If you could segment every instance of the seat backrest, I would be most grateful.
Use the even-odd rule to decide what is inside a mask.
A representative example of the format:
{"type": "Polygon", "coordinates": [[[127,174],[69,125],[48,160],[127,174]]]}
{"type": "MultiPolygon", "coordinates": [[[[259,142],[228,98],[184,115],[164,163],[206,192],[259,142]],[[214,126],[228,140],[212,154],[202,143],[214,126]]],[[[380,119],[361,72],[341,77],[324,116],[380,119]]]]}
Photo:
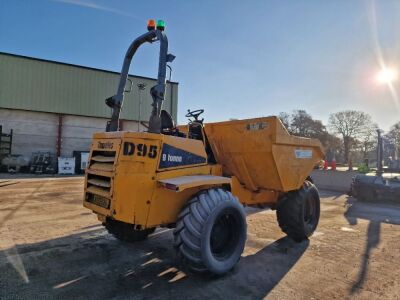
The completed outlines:
{"type": "Polygon", "coordinates": [[[163,110],[161,112],[161,130],[171,130],[175,128],[175,124],[173,119],[172,118],[172,117],[167,111],[163,110]]]}
{"type": "Polygon", "coordinates": [[[204,141],[203,138],[204,138],[203,135],[202,124],[198,122],[195,121],[189,124],[189,138],[196,139],[203,141],[204,141]]]}

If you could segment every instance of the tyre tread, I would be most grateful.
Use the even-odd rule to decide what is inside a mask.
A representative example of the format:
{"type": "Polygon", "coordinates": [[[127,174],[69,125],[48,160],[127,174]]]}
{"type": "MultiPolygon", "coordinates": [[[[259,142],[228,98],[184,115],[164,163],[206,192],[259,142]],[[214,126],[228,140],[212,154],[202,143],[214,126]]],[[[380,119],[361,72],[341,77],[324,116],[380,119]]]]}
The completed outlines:
{"type": "Polygon", "coordinates": [[[301,242],[303,240],[308,238],[312,234],[306,232],[302,218],[303,202],[308,193],[315,192],[319,202],[318,190],[313,183],[306,181],[302,188],[296,191],[292,191],[287,193],[284,199],[281,199],[278,204],[277,211],[277,217],[278,223],[282,231],[290,237],[297,242],[301,242]]]}
{"type": "Polygon", "coordinates": [[[197,273],[204,273],[208,271],[202,259],[201,250],[201,241],[202,229],[205,225],[208,217],[212,212],[214,208],[224,201],[238,201],[231,193],[219,188],[215,188],[204,191],[202,191],[190,200],[179,215],[176,223],[176,227],[174,231],[174,246],[179,258],[185,269],[188,269],[197,273]]]}

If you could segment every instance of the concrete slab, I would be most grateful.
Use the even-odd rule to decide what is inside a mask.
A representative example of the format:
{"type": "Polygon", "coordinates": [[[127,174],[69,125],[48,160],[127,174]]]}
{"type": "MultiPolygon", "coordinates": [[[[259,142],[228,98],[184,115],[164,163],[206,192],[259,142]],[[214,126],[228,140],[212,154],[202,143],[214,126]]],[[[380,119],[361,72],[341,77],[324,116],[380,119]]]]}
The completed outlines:
{"type": "Polygon", "coordinates": [[[145,241],[133,244],[123,243],[109,235],[91,212],[82,207],[83,177],[77,178],[24,180],[16,184],[0,188],[0,299],[26,299],[49,298],[75,299],[79,298],[106,299],[260,299],[265,297],[271,299],[400,299],[400,270],[397,265],[400,260],[399,244],[400,236],[400,206],[360,203],[345,195],[329,191],[321,191],[321,217],[319,226],[311,239],[300,243],[295,243],[285,236],[277,225],[275,212],[270,210],[253,209],[247,218],[248,226],[248,237],[245,250],[237,267],[224,277],[216,278],[202,277],[185,273],[177,262],[172,245],[172,230],[160,228],[145,241]]]}
{"type": "Polygon", "coordinates": [[[353,177],[355,177],[358,173],[354,171],[343,171],[321,170],[314,170],[311,175],[313,179],[316,186],[320,189],[335,191],[345,193],[349,192],[353,177]]]}

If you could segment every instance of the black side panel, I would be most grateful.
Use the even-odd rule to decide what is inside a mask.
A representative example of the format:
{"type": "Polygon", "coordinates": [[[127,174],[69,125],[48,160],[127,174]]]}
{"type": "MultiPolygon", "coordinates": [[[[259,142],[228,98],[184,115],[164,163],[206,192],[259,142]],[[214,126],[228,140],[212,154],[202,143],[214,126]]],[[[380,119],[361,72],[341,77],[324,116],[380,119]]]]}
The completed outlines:
{"type": "Polygon", "coordinates": [[[160,160],[159,169],[175,167],[191,165],[200,164],[206,163],[206,158],[183,150],[172,146],[165,143],[163,146],[160,160]]]}

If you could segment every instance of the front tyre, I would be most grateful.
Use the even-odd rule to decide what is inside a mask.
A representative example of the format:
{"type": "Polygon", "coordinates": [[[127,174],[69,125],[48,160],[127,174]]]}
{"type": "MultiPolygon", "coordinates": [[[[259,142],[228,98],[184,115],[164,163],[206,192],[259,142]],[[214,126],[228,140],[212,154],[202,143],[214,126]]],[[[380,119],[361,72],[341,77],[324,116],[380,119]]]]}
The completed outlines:
{"type": "Polygon", "coordinates": [[[320,199],[318,191],[314,184],[308,181],[307,180],[299,190],[287,193],[280,201],[277,207],[277,217],[279,225],[283,231],[291,238],[297,242],[304,240],[311,236],[317,227],[320,215],[320,199]]]}
{"type": "Polygon", "coordinates": [[[174,246],[183,264],[191,270],[198,272],[209,272],[213,274],[221,275],[226,273],[234,267],[239,260],[244,249],[247,233],[247,228],[245,215],[243,207],[231,193],[222,189],[218,188],[204,191],[192,198],[180,214],[174,232],[174,246]]]}

